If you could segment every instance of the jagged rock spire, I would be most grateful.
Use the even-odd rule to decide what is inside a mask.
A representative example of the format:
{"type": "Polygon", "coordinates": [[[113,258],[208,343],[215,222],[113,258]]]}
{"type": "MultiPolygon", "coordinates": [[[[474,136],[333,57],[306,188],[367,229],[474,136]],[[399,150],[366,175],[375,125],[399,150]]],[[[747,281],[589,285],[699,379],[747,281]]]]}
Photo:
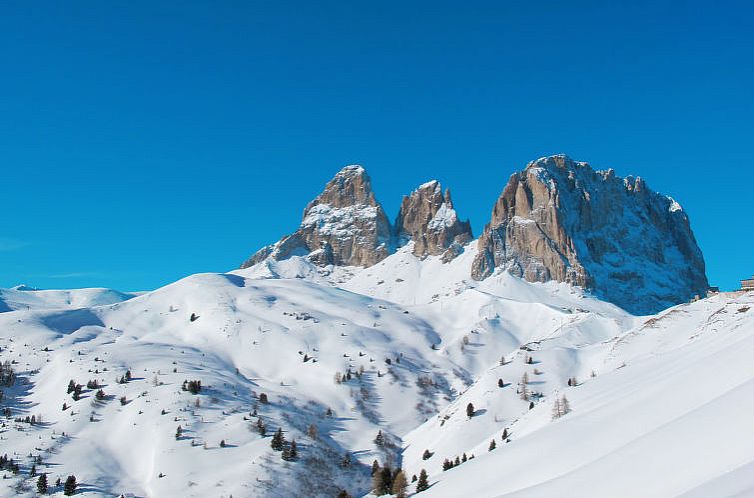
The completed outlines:
{"type": "Polygon", "coordinates": [[[469,221],[460,221],[454,208],[449,189],[443,194],[439,181],[433,180],[420,186],[409,195],[404,197],[395,224],[395,228],[399,243],[409,240],[414,240],[413,254],[419,257],[423,258],[429,255],[443,255],[443,261],[449,261],[462,252],[463,246],[473,239],[469,221]]]}

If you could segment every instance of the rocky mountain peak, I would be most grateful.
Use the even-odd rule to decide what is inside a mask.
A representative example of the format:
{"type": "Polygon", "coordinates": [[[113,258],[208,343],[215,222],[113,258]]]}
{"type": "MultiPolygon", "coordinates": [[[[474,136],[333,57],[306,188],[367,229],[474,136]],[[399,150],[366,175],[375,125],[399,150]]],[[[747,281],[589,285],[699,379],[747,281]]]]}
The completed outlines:
{"type": "Polygon", "coordinates": [[[359,165],[349,165],[341,169],[327,184],[322,193],[309,203],[306,210],[310,209],[314,206],[320,204],[326,204],[336,208],[341,208],[350,206],[361,205],[377,206],[379,204],[376,200],[371,185],[371,180],[363,167],[359,165]]]}
{"type": "Polygon", "coordinates": [[[391,229],[383,208],[376,199],[372,190],[370,179],[362,165],[350,165],[340,170],[327,184],[322,192],[306,206],[301,224],[296,232],[269,246],[262,248],[243,264],[243,269],[269,258],[280,260],[296,255],[306,256],[315,263],[321,265],[360,266],[371,266],[388,256],[391,239],[391,229]]]}
{"type": "Polygon", "coordinates": [[[494,206],[491,219],[479,239],[479,251],[472,268],[472,277],[482,279],[502,268],[529,281],[557,280],[592,289],[597,296],[615,303],[634,313],[649,313],[706,293],[707,285],[703,258],[690,228],[688,217],[673,199],[650,190],[641,178],[618,178],[612,170],[595,171],[587,163],[577,162],[564,155],[556,155],[532,161],[523,171],[513,174],[494,206]]]}
{"type": "Polygon", "coordinates": [[[420,186],[409,195],[404,197],[395,224],[395,228],[398,240],[404,242],[410,239],[414,241],[413,253],[418,257],[423,258],[429,255],[442,255],[444,261],[449,261],[462,252],[463,246],[473,239],[469,221],[460,221],[453,206],[449,189],[443,193],[441,184],[435,179],[420,186]]]}

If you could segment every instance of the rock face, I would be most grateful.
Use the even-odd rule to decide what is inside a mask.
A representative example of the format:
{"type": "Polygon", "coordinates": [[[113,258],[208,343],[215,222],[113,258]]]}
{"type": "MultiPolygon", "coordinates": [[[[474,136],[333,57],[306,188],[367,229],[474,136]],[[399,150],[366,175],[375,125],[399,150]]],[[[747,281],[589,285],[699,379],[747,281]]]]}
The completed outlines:
{"type": "Polygon", "coordinates": [[[242,265],[243,269],[269,258],[280,260],[296,255],[306,256],[318,265],[361,266],[371,266],[385,258],[389,253],[391,241],[391,228],[383,209],[375,198],[369,177],[362,166],[352,165],[344,168],[327,184],[323,192],[306,206],[300,227],[291,235],[274,244],[261,249],[242,265]]]}
{"type": "Polygon", "coordinates": [[[442,255],[443,262],[449,261],[462,252],[463,246],[473,239],[470,223],[460,221],[453,206],[449,189],[443,194],[441,184],[434,180],[422,185],[408,196],[404,196],[395,224],[396,237],[399,243],[409,240],[414,240],[413,254],[423,259],[429,255],[442,255]]]}
{"type": "Polygon", "coordinates": [[[641,178],[618,178],[613,171],[594,171],[588,164],[574,161],[562,154],[533,161],[524,171],[513,174],[493,209],[491,220],[477,242],[479,250],[472,267],[472,277],[480,281],[498,269],[505,269],[532,282],[554,280],[574,284],[591,290],[598,296],[637,314],[651,313],[706,293],[708,286],[702,254],[691,231],[688,218],[679,204],[672,199],[649,190],[641,178]]]}

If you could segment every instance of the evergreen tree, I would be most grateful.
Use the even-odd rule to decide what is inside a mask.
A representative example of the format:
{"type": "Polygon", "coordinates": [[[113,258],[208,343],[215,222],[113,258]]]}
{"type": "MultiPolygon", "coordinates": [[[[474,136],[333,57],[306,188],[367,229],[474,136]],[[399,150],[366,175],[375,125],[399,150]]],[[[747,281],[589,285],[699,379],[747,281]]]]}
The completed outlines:
{"type": "Polygon", "coordinates": [[[273,437],[271,441],[271,448],[277,451],[280,451],[284,449],[285,439],[282,432],[282,428],[279,428],[273,437]]]}
{"type": "Polygon", "coordinates": [[[416,492],[419,493],[424,491],[429,488],[428,479],[427,473],[425,469],[422,469],[420,473],[418,481],[416,485],[416,492]]]}
{"type": "Polygon", "coordinates": [[[262,419],[258,418],[256,426],[258,432],[261,436],[265,436],[266,434],[266,427],[262,419]]]}
{"type": "Polygon", "coordinates": [[[509,435],[508,433],[508,429],[506,428],[504,428],[504,430],[502,434],[502,440],[507,440],[509,435]]]}
{"type": "Polygon", "coordinates": [[[498,381],[498,387],[502,388],[504,387],[504,383],[502,378],[499,378],[498,381]]]}
{"type": "Polygon", "coordinates": [[[265,393],[261,393],[259,396],[259,401],[263,404],[267,404],[269,403],[267,394],[265,393]]]}
{"type": "Polygon", "coordinates": [[[496,443],[494,439],[492,439],[489,446],[488,451],[493,451],[495,448],[496,450],[496,443]]]}
{"type": "Polygon", "coordinates": [[[454,462],[454,467],[460,465],[461,461],[460,463],[460,459],[457,455],[454,462]]]}
{"type": "Polygon", "coordinates": [[[381,476],[381,488],[379,488],[380,493],[378,494],[381,495],[390,494],[392,489],[393,479],[393,474],[392,470],[389,465],[385,465],[380,472],[381,476]]]}
{"type": "Polygon", "coordinates": [[[225,448],[226,446],[225,440],[223,440],[225,439],[221,440],[219,445],[221,448],[225,448]]]}
{"type": "Polygon", "coordinates": [[[426,448],[422,456],[422,458],[423,460],[427,460],[432,457],[432,453],[427,449],[426,448]]]}
{"type": "Polygon", "coordinates": [[[385,438],[381,430],[379,430],[377,435],[374,440],[374,443],[379,446],[384,446],[385,444],[385,438]]]}
{"type": "Polygon", "coordinates": [[[295,460],[298,458],[297,445],[295,439],[291,440],[290,451],[289,457],[290,455],[290,460],[295,460]]]}
{"type": "Polygon", "coordinates": [[[39,494],[46,494],[48,490],[48,485],[47,478],[46,474],[41,474],[38,480],[37,481],[37,489],[39,494]]]}
{"type": "Polygon", "coordinates": [[[350,452],[346,451],[341,462],[341,467],[344,468],[349,468],[351,465],[352,461],[350,452]]]}
{"type": "Polygon", "coordinates": [[[36,464],[32,464],[29,474],[30,477],[35,477],[36,475],[36,464]]]}
{"type": "Polygon", "coordinates": [[[76,489],[77,485],[76,479],[74,475],[69,475],[65,482],[64,489],[64,493],[66,496],[70,496],[74,494],[76,489]]]}
{"type": "Polygon", "coordinates": [[[375,459],[372,464],[371,469],[371,476],[373,476],[380,471],[380,467],[378,461],[375,459]]]}
{"type": "Polygon", "coordinates": [[[462,455],[461,462],[464,463],[468,460],[466,453],[464,452],[462,455]]]}
{"type": "Polygon", "coordinates": [[[408,486],[408,482],[406,476],[402,470],[398,470],[396,474],[393,479],[392,488],[392,493],[398,498],[406,498],[406,490],[408,486]]]}
{"type": "Polygon", "coordinates": [[[468,403],[467,407],[466,408],[466,413],[468,418],[472,418],[473,417],[475,413],[475,409],[472,403],[468,403]]]}
{"type": "Polygon", "coordinates": [[[181,438],[182,434],[182,428],[179,424],[176,430],[175,439],[177,440],[181,438]]]}

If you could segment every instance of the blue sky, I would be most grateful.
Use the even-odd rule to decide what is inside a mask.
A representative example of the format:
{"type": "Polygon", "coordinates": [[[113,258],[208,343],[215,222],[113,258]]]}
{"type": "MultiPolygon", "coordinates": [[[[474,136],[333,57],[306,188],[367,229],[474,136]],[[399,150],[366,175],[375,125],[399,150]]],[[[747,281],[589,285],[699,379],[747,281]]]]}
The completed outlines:
{"type": "Polygon", "coordinates": [[[754,12],[747,2],[449,2],[436,0],[409,2],[4,2],[0,19],[0,197],[3,207],[0,228],[0,287],[24,283],[40,287],[108,286],[125,290],[152,289],[194,272],[231,270],[259,247],[296,228],[304,206],[343,164],[364,163],[379,197],[392,219],[404,193],[433,177],[451,188],[458,209],[478,235],[509,175],[536,157],[561,152],[599,167],[644,177],[652,188],[676,197],[687,211],[705,256],[711,282],[730,289],[754,271],[752,205],[754,114],[754,12]]]}

